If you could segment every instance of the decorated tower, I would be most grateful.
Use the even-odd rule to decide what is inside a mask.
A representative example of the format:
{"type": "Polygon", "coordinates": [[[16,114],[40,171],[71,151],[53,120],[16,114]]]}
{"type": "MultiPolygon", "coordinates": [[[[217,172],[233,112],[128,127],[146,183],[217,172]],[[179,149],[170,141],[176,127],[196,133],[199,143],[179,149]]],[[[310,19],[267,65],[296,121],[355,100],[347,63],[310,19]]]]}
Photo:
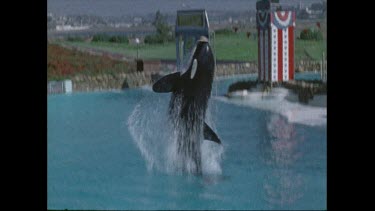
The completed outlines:
{"type": "Polygon", "coordinates": [[[256,3],[257,14],[256,15],[258,34],[258,77],[259,81],[268,82],[276,82],[294,80],[294,62],[295,20],[295,11],[293,7],[285,4],[281,4],[278,0],[261,0],[256,3]]]}

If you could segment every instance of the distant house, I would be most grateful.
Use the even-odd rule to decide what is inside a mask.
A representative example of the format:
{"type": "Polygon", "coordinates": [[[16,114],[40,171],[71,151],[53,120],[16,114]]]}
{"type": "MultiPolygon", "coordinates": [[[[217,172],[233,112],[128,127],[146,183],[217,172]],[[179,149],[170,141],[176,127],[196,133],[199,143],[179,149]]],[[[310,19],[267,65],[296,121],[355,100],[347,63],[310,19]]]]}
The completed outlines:
{"type": "Polygon", "coordinates": [[[306,8],[306,12],[309,14],[309,18],[310,18],[312,19],[321,17],[322,13],[323,15],[323,10],[319,9],[312,9],[306,8]]]}
{"type": "Polygon", "coordinates": [[[314,19],[323,17],[325,15],[326,7],[326,1],[322,1],[322,3],[314,3],[309,6],[311,7],[303,6],[300,0],[299,8],[297,11],[297,17],[301,19],[314,19]]]}
{"type": "Polygon", "coordinates": [[[134,17],[133,20],[133,24],[134,26],[138,26],[138,25],[142,24],[143,20],[141,17],[134,17]]]}

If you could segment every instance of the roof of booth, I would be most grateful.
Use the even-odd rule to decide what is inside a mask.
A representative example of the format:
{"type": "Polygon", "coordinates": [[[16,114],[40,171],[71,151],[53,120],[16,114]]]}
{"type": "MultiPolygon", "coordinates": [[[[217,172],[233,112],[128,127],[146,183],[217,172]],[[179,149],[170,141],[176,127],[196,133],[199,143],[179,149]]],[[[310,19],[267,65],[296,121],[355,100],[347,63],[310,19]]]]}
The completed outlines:
{"type": "Polygon", "coordinates": [[[175,29],[175,33],[178,34],[182,33],[187,34],[201,34],[207,36],[208,36],[209,24],[207,16],[207,13],[205,9],[194,9],[192,10],[178,10],[177,13],[175,29]]]}

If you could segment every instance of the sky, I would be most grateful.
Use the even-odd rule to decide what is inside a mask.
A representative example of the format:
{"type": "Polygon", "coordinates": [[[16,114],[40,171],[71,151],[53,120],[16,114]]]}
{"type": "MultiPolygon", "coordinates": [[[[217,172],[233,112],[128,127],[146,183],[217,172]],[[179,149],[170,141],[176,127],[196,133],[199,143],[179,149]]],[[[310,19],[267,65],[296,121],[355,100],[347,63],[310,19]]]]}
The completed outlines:
{"type": "MultiPolygon", "coordinates": [[[[172,13],[179,9],[198,9],[205,8],[208,12],[213,11],[247,11],[255,9],[256,0],[47,0],[47,9],[48,13],[52,13],[58,15],[84,15],[107,16],[119,17],[124,16],[139,16],[156,13],[155,11],[159,10],[163,13],[172,13]]],[[[321,0],[280,0],[280,3],[291,3],[298,4],[300,1],[304,4],[309,5],[315,2],[321,2],[321,0]]]]}

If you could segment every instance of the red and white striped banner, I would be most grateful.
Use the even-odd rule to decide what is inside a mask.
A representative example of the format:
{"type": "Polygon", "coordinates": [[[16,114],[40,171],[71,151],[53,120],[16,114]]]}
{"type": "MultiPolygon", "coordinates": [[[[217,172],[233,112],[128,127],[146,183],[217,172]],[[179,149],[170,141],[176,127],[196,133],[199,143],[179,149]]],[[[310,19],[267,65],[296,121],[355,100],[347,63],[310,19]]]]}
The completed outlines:
{"type": "Polygon", "coordinates": [[[258,36],[259,34],[258,45],[259,49],[258,53],[259,75],[259,79],[262,81],[286,81],[294,79],[294,38],[295,16],[294,12],[290,11],[278,11],[270,13],[270,23],[268,28],[263,26],[258,28],[258,36]]]}
{"type": "Polygon", "coordinates": [[[272,42],[271,46],[272,52],[272,76],[271,81],[283,81],[290,80],[294,79],[294,26],[281,29],[277,28],[274,24],[271,24],[272,36],[272,42]]]}

